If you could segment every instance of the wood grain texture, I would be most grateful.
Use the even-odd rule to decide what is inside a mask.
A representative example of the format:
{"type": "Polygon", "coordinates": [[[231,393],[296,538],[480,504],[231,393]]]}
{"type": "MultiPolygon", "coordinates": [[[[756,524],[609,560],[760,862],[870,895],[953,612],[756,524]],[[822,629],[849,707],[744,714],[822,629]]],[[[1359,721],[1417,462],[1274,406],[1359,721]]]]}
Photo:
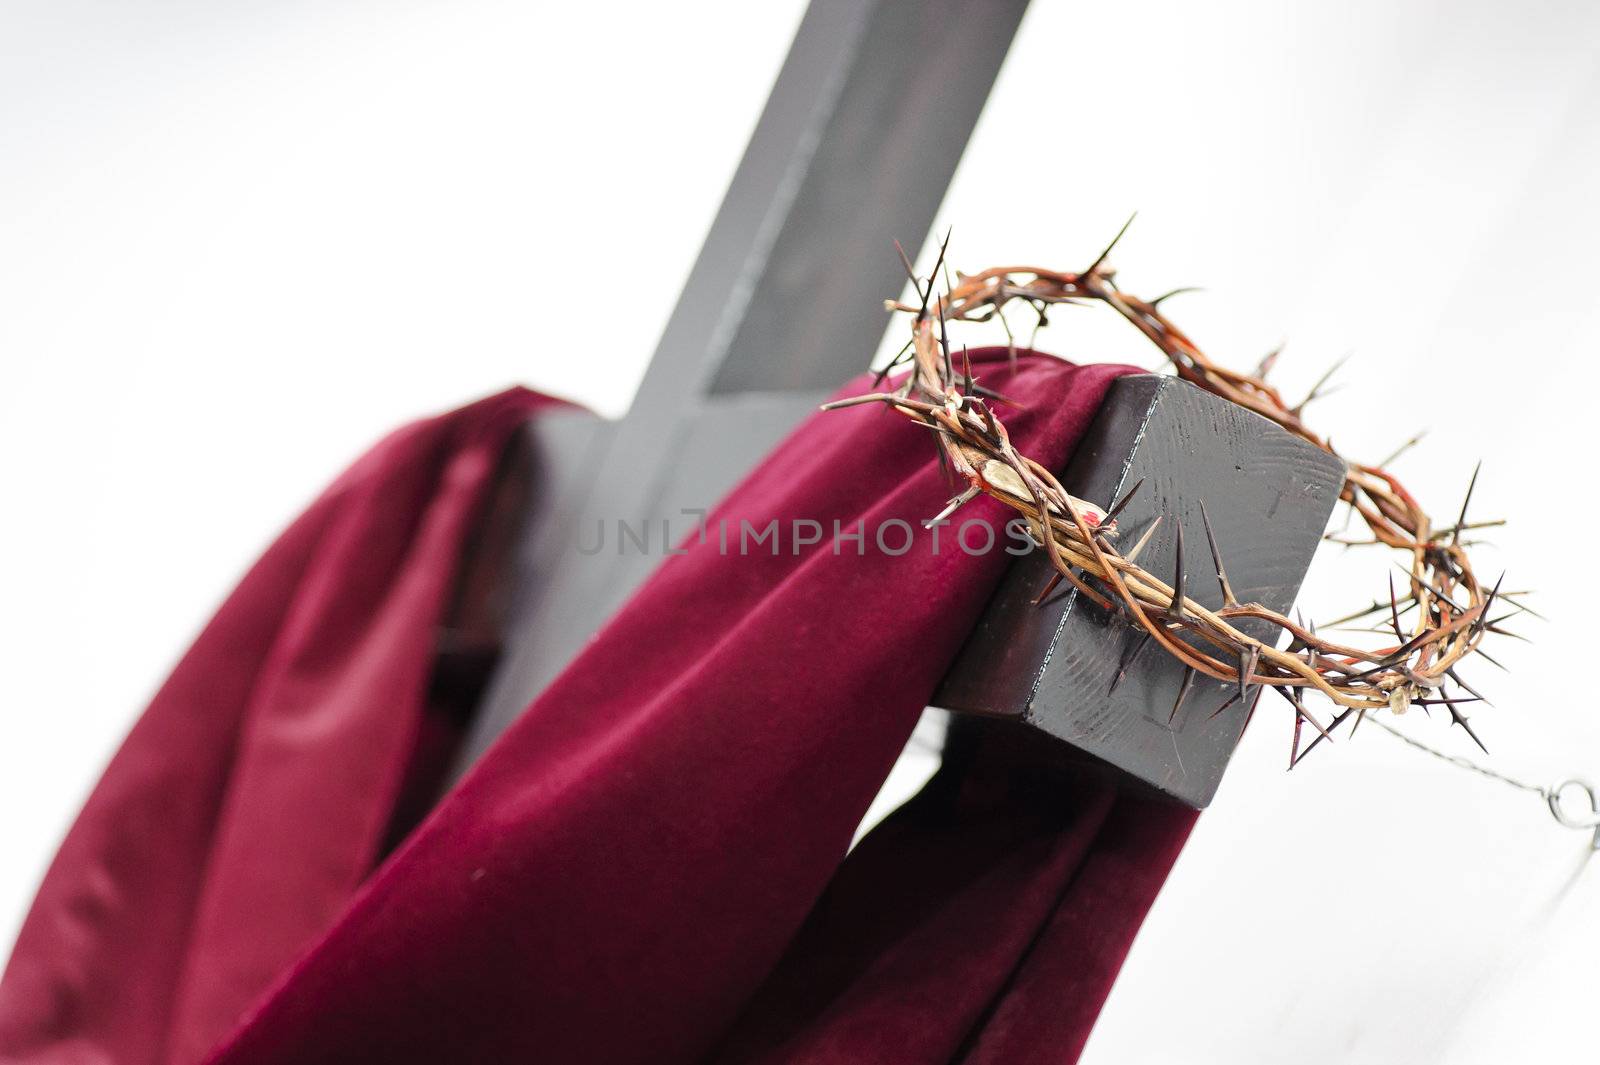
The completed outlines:
{"type": "MultiPolygon", "coordinates": [[[[1291,608],[1344,480],[1340,461],[1263,418],[1171,376],[1141,375],[1118,380],[1061,480],[1074,495],[1106,506],[1142,479],[1145,483],[1120,520],[1122,543],[1133,544],[1160,514],[1164,519],[1139,562],[1171,583],[1179,521],[1184,529],[1187,595],[1211,608],[1223,602],[1206,543],[1199,504],[1206,505],[1237,597],[1281,612],[1291,608]]],[[[1124,656],[1139,642],[1140,630],[1067,590],[1038,607],[1031,604],[1053,572],[1043,551],[1014,562],[937,693],[934,704],[949,710],[1010,718],[1066,742],[1084,754],[1191,806],[1204,807],[1215,792],[1259,690],[1213,717],[1235,686],[1198,675],[1177,716],[1172,716],[1184,669],[1153,646],[1146,647],[1113,692],[1110,688],[1124,656]]],[[[1272,632],[1246,623],[1240,628],[1262,638],[1272,632]]]]}

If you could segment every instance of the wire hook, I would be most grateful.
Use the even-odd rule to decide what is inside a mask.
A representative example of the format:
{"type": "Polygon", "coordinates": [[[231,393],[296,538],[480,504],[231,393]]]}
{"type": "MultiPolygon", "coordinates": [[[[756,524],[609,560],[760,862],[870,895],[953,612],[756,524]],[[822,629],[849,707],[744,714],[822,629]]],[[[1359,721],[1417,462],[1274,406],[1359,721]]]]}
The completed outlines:
{"type": "Polygon", "coordinates": [[[1594,834],[1591,843],[1591,849],[1600,851],[1600,805],[1593,787],[1584,780],[1573,778],[1561,782],[1546,791],[1547,804],[1556,821],[1564,827],[1583,830],[1594,829],[1594,834]],[[1563,794],[1573,787],[1581,790],[1588,800],[1589,813],[1574,815],[1568,812],[1562,800],[1563,794]]]}

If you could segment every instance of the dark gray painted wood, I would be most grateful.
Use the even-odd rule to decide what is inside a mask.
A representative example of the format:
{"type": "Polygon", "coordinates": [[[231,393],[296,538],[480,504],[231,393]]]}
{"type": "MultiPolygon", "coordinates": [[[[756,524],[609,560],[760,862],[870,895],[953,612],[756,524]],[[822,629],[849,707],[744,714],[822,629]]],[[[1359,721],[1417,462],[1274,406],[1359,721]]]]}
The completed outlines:
{"type": "MultiPolygon", "coordinates": [[[[581,530],[597,521],[678,519],[682,507],[708,508],[830,389],[865,367],[888,324],[880,303],[904,282],[892,240],[917,253],[1022,16],[1027,0],[966,0],[938,5],[909,0],[812,0],[627,418],[601,433],[581,458],[560,454],[559,463],[582,462],[555,508],[581,530]]],[[[660,560],[658,556],[582,555],[550,547],[549,536],[528,522],[531,545],[502,659],[466,743],[458,770],[472,761],[515,719],[660,560]]]]}
{"type": "MultiPolygon", "coordinates": [[[[1139,562],[1171,583],[1178,521],[1183,524],[1188,595],[1211,608],[1222,604],[1198,507],[1205,501],[1237,597],[1281,612],[1290,609],[1344,480],[1340,461],[1259,416],[1176,378],[1148,374],[1118,380],[1061,480],[1069,492],[1106,506],[1140,480],[1146,483],[1120,519],[1121,540],[1131,546],[1158,514],[1166,516],[1139,562]]],[[[1050,579],[1051,567],[1042,550],[1014,562],[943,683],[934,703],[946,709],[1016,719],[1197,808],[1210,802],[1251,709],[1243,700],[1211,720],[1234,686],[1199,675],[1176,718],[1169,720],[1182,680],[1183,668],[1151,644],[1112,693],[1112,680],[1140,630],[1068,590],[1036,608],[1031,602],[1050,579]]],[[[1257,622],[1239,626],[1260,638],[1272,633],[1257,622]]]]}

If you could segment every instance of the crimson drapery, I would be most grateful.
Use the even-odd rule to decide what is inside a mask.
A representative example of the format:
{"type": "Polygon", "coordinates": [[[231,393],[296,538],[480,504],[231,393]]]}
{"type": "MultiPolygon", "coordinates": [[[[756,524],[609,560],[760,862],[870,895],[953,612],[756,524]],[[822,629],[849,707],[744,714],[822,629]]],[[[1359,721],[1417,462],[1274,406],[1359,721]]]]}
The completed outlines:
{"type": "MultiPolygon", "coordinates": [[[[1194,819],[1189,811],[1119,795],[1002,733],[959,733],[938,777],[843,860],[853,831],[1010,556],[933,547],[925,531],[901,554],[902,533],[873,534],[896,519],[915,530],[947,493],[925,434],[876,407],[815,416],[778,448],[708,518],[712,533],[665,564],[391,857],[382,845],[422,728],[432,641],[466,530],[512,428],[546,401],[520,389],[400,431],[368,454],[277,541],[229,599],[136,726],[78,820],[44,882],[0,987],[0,1059],[27,1062],[254,1065],[271,1062],[1073,1061],[1132,938],[1194,819]],[[761,527],[810,520],[847,537],[737,552],[741,521],[761,527]]],[[[1122,367],[1078,367],[1029,353],[1008,369],[1004,350],[973,354],[986,381],[1022,405],[1006,419],[1020,448],[1059,469],[1122,367]]],[[[1003,523],[999,504],[980,499],[961,515],[1003,523]]]]}

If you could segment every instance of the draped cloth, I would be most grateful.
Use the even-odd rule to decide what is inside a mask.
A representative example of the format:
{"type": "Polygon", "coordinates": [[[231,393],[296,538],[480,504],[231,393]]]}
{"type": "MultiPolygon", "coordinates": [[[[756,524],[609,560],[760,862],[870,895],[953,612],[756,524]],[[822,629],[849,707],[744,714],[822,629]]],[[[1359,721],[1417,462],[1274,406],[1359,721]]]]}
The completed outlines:
{"type": "MultiPolygon", "coordinates": [[[[387,855],[385,842],[427,726],[431,648],[469,525],[513,428],[548,401],[520,389],[401,430],[361,460],[283,534],[227,601],[135,727],[74,826],[43,884],[0,985],[0,1061],[154,1065],[381,1062],[983,1062],[1075,1060],[1134,935],[1192,824],[1192,811],[1126,795],[1056,760],[1042,739],[961,728],[931,784],[849,851],[852,834],[1011,556],[961,549],[948,528],[937,550],[920,524],[949,494],[925,432],[874,406],[816,415],[769,455],[609,622],[456,787],[387,855]],[[790,536],[796,518],[825,530],[815,544],[790,536]],[[738,543],[777,519],[782,539],[738,543]]],[[[983,381],[1021,405],[1005,417],[1017,446],[1049,466],[1062,467],[1121,367],[1077,366],[1025,352],[1012,370],[1002,350],[973,353],[983,381]]],[[[1003,527],[1003,507],[981,498],[959,514],[1003,527]]]]}

